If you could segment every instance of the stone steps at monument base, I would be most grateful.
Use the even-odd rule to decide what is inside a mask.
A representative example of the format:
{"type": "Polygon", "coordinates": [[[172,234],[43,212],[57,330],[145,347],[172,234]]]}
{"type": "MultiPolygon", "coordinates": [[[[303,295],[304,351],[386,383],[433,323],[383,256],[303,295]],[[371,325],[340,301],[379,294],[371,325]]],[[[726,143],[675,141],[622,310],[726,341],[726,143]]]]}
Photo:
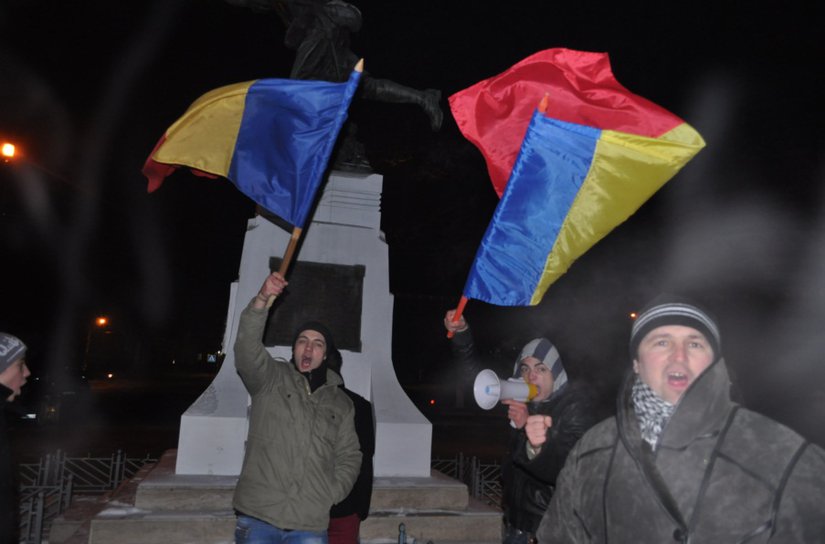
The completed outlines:
{"type": "Polygon", "coordinates": [[[391,535],[398,535],[400,524],[404,524],[408,540],[416,539],[418,544],[424,544],[431,539],[434,543],[464,541],[479,543],[484,542],[500,542],[502,530],[502,513],[498,510],[472,498],[466,509],[460,511],[440,510],[404,510],[376,511],[371,509],[369,517],[361,525],[361,538],[365,540],[382,538],[391,535]]]}
{"type": "Polygon", "coordinates": [[[448,477],[437,471],[432,469],[430,477],[422,478],[394,477],[375,477],[373,484],[373,489],[370,506],[371,511],[384,511],[402,509],[448,510],[464,510],[468,508],[469,500],[469,494],[467,486],[459,481],[448,477]]]}
{"type": "MultiPolygon", "coordinates": [[[[237,477],[197,476],[180,476],[153,472],[138,488],[135,498],[135,507],[148,510],[213,510],[230,509],[237,477]]],[[[465,484],[451,479],[434,470],[430,478],[376,478],[374,482],[371,504],[375,510],[412,509],[445,510],[462,510],[467,508],[469,495],[465,484]]]]}
{"type": "MultiPolygon", "coordinates": [[[[495,540],[486,540],[482,541],[474,540],[442,540],[432,541],[432,544],[501,544],[501,539],[500,537],[495,540]]],[[[397,544],[398,540],[397,538],[393,539],[381,538],[379,539],[361,539],[359,544],[397,544]]],[[[428,544],[429,540],[416,540],[414,544],[428,544]]],[[[413,544],[413,540],[409,539],[407,544],[413,544]]]]}
{"type": "MultiPolygon", "coordinates": [[[[233,539],[235,516],[230,504],[236,477],[174,475],[175,453],[172,449],[161,457],[157,464],[144,470],[96,505],[87,505],[85,514],[74,505],[65,515],[54,522],[52,534],[66,535],[52,544],[182,544],[186,543],[229,544],[233,539]]],[[[397,543],[400,523],[404,523],[409,543],[415,538],[418,544],[425,544],[431,540],[436,544],[491,543],[500,541],[502,516],[500,511],[469,497],[466,485],[434,471],[430,478],[376,478],[370,515],[361,526],[362,541],[369,544],[397,543]]]]}
{"type": "MultiPolygon", "coordinates": [[[[92,519],[87,544],[231,544],[235,525],[235,517],[232,511],[190,512],[146,512],[132,508],[113,506],[92,519]]],[[[416,539],[417,544],[426,544],[429,540],[436,544],[444,544],[500,542],[501,526],[501,514],[488,506],[477,510],[471,508],[464,512],[439,511],[375,512],[361,524],[362,541],[376,544],[383,542],[397,543],[400,523],[404,523],[408,542],[416,539]]]]}
{"type": "MultiPolygon", "coordinates": [[[[237,481],[237,476],[183,475],[175,474],[176,450],[167,450],[137,488],[134,505],[138,508],[146,510],[190,510],[194,511],[231,509],[233,492],[237,481]]],[[[434,470],[429,477],[416,478],[406,477],[378,477],[374,478],[371,508],[375,510],[417,509],[436,510],[464,510],[468,507],[469,494],[466,485],[434,470]]]]}
{"type": "Polygon", "coordinates": [[[128,511],[116,514],[105,511],[91,520],[88,544],[232,544],[234,540],[235,516],[233,511],[193,512],[150,512],[128,511]]]}

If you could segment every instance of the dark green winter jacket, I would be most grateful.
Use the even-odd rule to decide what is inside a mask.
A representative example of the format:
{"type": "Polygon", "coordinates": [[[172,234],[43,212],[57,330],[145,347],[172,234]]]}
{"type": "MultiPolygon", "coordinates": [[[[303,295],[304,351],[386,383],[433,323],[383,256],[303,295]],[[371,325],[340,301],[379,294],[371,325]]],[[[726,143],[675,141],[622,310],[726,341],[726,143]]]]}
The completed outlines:
{"type": "Polygon", "coordinates": [[[318,531],[327,530],[330,506],[345,498],[355,482],[360,467],[361,455],[354,425],[354,410],[352,402],[338,386],[343,381],[335,372],[327,370],[326,383],[310,394],[308,382],[289,361],[271,358],[261,341],[268,311],[255,309],[250,305],[241,314],[235,348],[236,367],[251,397],[248,435],[242,471],[234,494],[233,505],[238,512],[261,520],[282,529],[318,531]]]}

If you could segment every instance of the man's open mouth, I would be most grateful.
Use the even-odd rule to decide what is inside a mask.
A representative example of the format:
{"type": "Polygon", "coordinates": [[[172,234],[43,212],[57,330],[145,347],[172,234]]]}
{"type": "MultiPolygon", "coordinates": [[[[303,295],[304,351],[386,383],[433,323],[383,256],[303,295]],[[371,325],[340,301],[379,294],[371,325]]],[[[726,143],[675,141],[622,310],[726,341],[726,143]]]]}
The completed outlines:
{"type": "Polygon", "coordinates": [[[688,377],[686,373],[680,372],[670,372],[667,376],[667,380],[669,385],[682,388],[688,386],[688,377]]]}

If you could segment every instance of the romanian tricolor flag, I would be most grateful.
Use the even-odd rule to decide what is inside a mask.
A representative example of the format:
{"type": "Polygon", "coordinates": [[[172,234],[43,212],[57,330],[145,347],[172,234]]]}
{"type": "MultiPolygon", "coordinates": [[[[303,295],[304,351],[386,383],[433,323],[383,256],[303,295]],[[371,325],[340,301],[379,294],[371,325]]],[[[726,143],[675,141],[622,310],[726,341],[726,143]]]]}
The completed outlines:
{"type": "Polygon", "coordinates": [[[481,148],[488,162],[506,170],[506,154],[517,131],[516,112],[528,108],[521,100],[532,104],[522,137],[499,204],[478,249],[463,296],[505,306],[537,305],[551,284],[581,255],[632,214],[706,145],[698,133],[676,116],[623,88],[612,76],[607,55],[559,49],[553,49],[536,54],[502,74],[474,86],[450,98],[454,115],[464,131],[475,126],[473,135],[464,134],[481,148]],[[530,79],[526,83],[515,77],[526,65],[530,79]],[[547,96],[546,112],[537,111],[536,107],[543,95],[547,96]],[[503,123],[507,127],[498,139],[494,127],[503,123]],[[469,122],[472,101],[476,117],[469,122]],[[480,119],[478,114],[503,114],[480,119]],[[496,95],[506,103],[498,108],[496,95]],[[547,81],[541,86],[539,82],[545,74],[547,81]],[[475,99],[461,94],[471,91],[475,99]]]}
{"type": "Polygon", "coordinates": [[[194,173],[208,177],[227,177],[242,192],[264,208],[297,227],[302,228],[309,213],[340,129],[347,116],[348,108],[362,73],[356,69],[345,83],[286,79],[263,79],[230,85],[216,89],[200,97],[189,108],[162,136],[144,165],[143,172],[149,180],[148,193],[158,189],[165,178],[180,166],[189,167],[194,173]]]}

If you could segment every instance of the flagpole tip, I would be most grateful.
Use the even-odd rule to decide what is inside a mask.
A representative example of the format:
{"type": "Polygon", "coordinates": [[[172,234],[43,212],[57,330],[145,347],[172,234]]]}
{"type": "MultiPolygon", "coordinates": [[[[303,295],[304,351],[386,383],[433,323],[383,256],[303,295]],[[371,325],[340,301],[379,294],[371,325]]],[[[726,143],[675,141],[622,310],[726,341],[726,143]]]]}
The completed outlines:
{"type": "Polygon", "coordinates": [[[539,104],[538,109],[541,113],[546,113],[549,101],[549,97],[547,93],[545,93],[542,98],[539,104]]]}
{"type": "Polygon", "coordinates": [[[362,57],[357,63],[353,69],[357,72],[362,73],[364,69],[364,60],[362,57]]]}

